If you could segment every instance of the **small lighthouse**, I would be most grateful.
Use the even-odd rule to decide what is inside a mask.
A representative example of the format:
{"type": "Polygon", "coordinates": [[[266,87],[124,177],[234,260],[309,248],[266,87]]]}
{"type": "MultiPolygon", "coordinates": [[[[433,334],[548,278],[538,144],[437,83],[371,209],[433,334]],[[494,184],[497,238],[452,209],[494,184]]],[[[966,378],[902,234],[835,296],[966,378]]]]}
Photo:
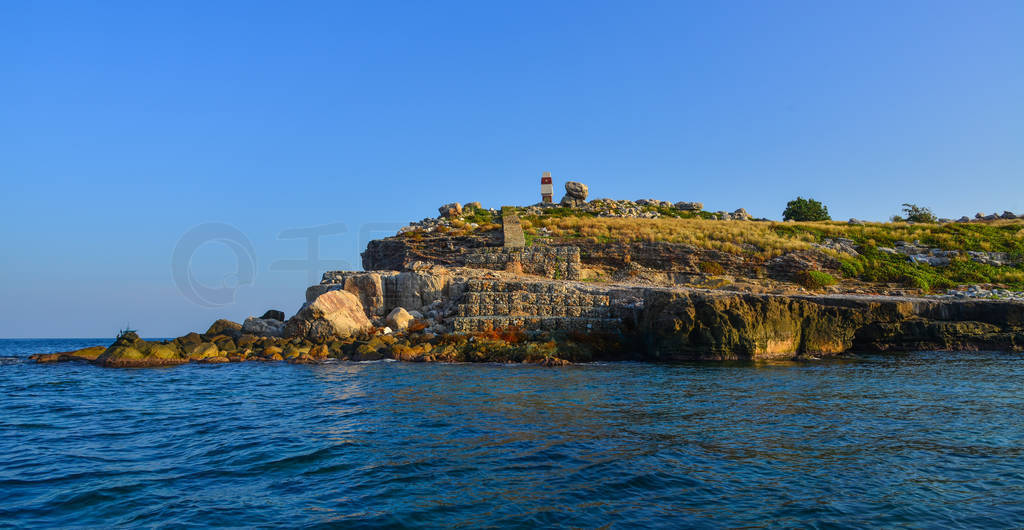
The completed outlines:
{"type": "Polygon", "coordinates": [[[542,202],[548,204],[553,202],[552,178],[550,172],[542,172],[541,185],[542,202]]]}

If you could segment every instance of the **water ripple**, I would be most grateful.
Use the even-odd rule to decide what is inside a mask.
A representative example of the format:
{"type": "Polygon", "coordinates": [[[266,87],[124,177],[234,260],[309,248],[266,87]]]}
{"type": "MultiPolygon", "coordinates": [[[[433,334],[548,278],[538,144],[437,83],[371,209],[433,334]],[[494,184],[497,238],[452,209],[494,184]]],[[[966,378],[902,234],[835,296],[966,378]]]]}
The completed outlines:
{"type": "Polygon", "coordinates": [[[30,353],[67,350],[103,342],[67,339],[55,341],[0,341],[0,487],[0,526],[338,526],[695,526],[913,526],[936,527],[1017,526],[1024,517],[1024,398],[1019,391],[1024,365],[1021,356],[986,352],[927,353],[814,363],[644,365],[633,363],[604,363],[555,369],[514,365],[442,365],[381,362],[294,366],[277,363],[209,366],[189,365],[157,370],[108,370],[82,364],[39,365],[23,362],[30,353]]]}

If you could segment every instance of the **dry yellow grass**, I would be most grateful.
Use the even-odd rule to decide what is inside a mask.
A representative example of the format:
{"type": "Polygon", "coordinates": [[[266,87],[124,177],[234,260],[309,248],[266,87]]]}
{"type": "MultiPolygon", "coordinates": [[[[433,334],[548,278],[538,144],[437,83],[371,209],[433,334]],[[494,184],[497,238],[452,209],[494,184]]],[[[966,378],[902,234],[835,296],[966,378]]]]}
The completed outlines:
{"type": "Polygon", "coordinates": [[[739,221],[726,222],[700,219],[685,219],[667,218],[653,219],[564,217],[539,219],[524,225],[524,229],[535,235],[541,227],[547,228],[554,237],[581,237],[599,241],[650,242],[657,241],[688,244],[701,248],[711,249],[734,253],[752,253],[767,257],[777,256],[784,252],[809,248],[816,238],[813,234],[808,233],[787,237],[781,236],[772,229],[774,223],[739,221]]]}
{"type": "MultiPolygon", "coordinates": [[[[541,228],[547,228],[550,236],[566,238],[586,238],[597,242],[614,241],[632,242],[643,241],[658,241],[689,244],[696,247],[757,256],[766,259],[792,251],[807,249],[822,237],[847,238],[870,244],[889,245],[898,240],[913,241],[920,240],[942,248],[980,250],[992,250],[992,242],[957,232],[955,225],[892,223],[868,223],[861,225],[853,225],[843,222],[808,222],[804,223],[784,222],[722,221],[699,219],[660,218],[655,219],[564,217],[542,217],[523,221],[524,230],[531,235],[538,235],[541,228]]],[[[1020,226],[1020,230],[1003,232],[1013,238],[1024,241],[1024,222],[1017,220],[986,223],[985,228],[1020,226]]],[[[969,225],[976,229],[980,225],[969,225]]]]}

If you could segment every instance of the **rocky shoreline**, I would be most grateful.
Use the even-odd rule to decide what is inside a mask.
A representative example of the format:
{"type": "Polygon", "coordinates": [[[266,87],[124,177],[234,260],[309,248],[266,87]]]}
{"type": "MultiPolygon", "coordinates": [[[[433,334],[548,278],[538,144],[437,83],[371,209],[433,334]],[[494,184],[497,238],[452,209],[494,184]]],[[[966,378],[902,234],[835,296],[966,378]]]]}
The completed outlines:
{"type": "Polygon", "coordinates": [[[977,350],[1024,351],[1024,304],[1011,300],[921,298],[855,295],[742,293],[708,289],[672,288],[550,280],[501,272],[435,267],[418,271],[328,272],[321,284],[309,288],[303,309],[285,322],[278,311],[240,324],[220,319],[204,333],[193,333],[165,342],[144,341],[131,331],[123,334],[110,347],[32,356],[38,362],[83,361],[109,367],[149,367],[191,363],[264,362],[317,363],[330,359],[360,361],[387,359],[416,362],[523,362],[551,366],[599,360],[671,361],[710,360],[768,360],[814,358],[860,352],[931,350],[977,350]]]}

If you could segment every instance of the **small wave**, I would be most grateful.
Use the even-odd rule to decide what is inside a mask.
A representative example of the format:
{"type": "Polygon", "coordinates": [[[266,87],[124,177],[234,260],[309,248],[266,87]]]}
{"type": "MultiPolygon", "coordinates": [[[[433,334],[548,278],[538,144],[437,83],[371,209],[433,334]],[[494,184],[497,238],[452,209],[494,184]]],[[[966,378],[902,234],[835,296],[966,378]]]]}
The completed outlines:
{"type": "Polygon", "coordinates": [[[0,365],[7,365],[22,364],[27,360],[25,358],[15,357],[0,357],[0,365]]]}

